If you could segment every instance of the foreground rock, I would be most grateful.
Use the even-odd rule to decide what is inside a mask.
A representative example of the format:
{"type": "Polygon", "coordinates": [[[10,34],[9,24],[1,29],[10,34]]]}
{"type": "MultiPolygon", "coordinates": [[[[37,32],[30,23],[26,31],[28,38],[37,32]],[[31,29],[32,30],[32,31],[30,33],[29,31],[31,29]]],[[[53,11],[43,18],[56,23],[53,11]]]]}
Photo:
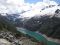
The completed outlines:
{"type": "Polygon", "coordinates": [[[11,43],[5,39],[0,39],[0,45],[11,45],[11,43]]]}
{"type": "Polygon", "coordinates": [[[11,33],[13,32],[5,31],[0,31],[0,45],[37,45],[37,43],[32,41],[30,41],[32,40],[28,38],[23,36],[21,37],[18,36],[19,38],[16,37],[16,34],[11,33]]]}

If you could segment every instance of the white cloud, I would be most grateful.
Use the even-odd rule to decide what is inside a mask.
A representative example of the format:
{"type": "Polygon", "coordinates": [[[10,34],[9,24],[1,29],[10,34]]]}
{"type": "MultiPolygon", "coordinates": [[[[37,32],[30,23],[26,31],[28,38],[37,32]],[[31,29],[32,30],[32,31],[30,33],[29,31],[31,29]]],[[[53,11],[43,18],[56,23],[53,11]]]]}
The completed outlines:
{"type": "Polygon", "coordinates": [[[8,3],[16,5],[20,5],[24,4],[24,0],[7,0],[7,4],[8,3]]]}
{"type": "Polygon", "coordinates": [[[35,4],[33,4],[31,10],[25,13],[21,14],[23,17],[30,17],[30,18],[37,15],[42,15],[49,14],[53,14],[58,7],[57,5],[59,5],[54,1],[45,0],[42,2],[38,2],[35,4]],[[45,7],[48,6],[49,7],[49,5],[55,5],[55,7],[48,8],[45,7]],[[40,10],[44,8],[45,8],[45,10],[40,10]],[[40,13],[40,11],[41,11],[41,12],[40,13]]]}
{"type": "MultiPolygon", "coordinates": [[[[34,3],[30,4],[29,3],[25,3],[25,0],[0,0],[0,13],[9,13],[10,15],[11,13],[21,13],[22,11],[27,11],[25,13],[21,14],[22,17],[32,17],[39,14],[40,15],[41,14],[43,15],[43,14],[46,14],[46,13],[51,13],[52,10],[52,8],[47,8],[47,9],[45,9],[44,11],[41,11],[42,8],[45,8],[46,6],[49,6],[49,5],[57,5],[57,3],[55,1],[50,1],[50,0],[43,0],[43,2],[38,2],[34,4],[34,3]],[[28,11],[29,10],[29,11],[28,11]],[[41,11],[41,12],[40,11],[41,11]]],[[[57,8],[57,6],[55,8],[53,8],[53,10],[55,10],[55,8],[57,8]]]]}
{"type": "Polygon", "coordinates": [[[29,5],[28,5],[23,1],[25,0],[0,0],[0,13],[10,13],[8,14],[13,13],[19,13],[23,10],[26,11],[30,9],[29,5]]]}

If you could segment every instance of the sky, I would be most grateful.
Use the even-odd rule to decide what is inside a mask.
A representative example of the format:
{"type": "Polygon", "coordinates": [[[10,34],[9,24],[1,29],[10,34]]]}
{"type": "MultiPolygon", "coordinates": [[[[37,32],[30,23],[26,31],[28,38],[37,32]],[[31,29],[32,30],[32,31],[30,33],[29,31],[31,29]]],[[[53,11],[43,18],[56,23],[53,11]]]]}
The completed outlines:
{"type": "Polygon", "coordinates": [[[41,2],[43,0],[25,0],[26,4],[28,1],[28,3],[32,3],[41,2]]]}
{"type": "MultiPolygon", "coordinates": [[[[44,0],[25,0],[25,2],[31,3],[42,2],[44,0]]],[[[52,0],[58,3],[60,3],[60,0],[52,0]]]]}
{"type": "MultiPolygon", "coordinates": [[[[0,13],[2,13],[6,14],[6,13],[10,14],[14,14],[18,13],[23,17],[32,17],[36,15],[40,14],[44,15],[43,14],[47,13],[51,13],[51,11],[53,11],[55,10],[60,7],[56,6],[54,8],[53,6],[53,10],[52,9],[52,8],[50,8],[45,10],[40,13],[41,9],[47,7],[45,6],[54,5],[58,5],[60,1],[60,0],[0,0],[0,13]],[[26,11],[23,13],[21,12],[26,11]],[[49,12],[49,11],[50,11],[50,12],[49,12]]],[[[5,16],[5,15],[4,14],[4,16],[5,16]]]]}
{"type": "Polygon", "coordinates": [[[60,0],[53,0],[55,1],[59,4],[60,4],[60,0]]]}

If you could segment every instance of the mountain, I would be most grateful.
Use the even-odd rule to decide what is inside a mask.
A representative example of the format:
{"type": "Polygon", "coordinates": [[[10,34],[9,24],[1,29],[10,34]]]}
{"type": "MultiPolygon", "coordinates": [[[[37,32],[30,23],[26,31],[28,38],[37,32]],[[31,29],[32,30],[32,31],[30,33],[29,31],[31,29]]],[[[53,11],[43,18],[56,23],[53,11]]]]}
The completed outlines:
{"type": "Polygon", "coordinates": [[[46,15],[38,17],[38,16],[33,17],[24,23],[24,28],[25,28],[32,31],[38,31],[43,34],[47,35],[49,37],[60,39],[60,16],[59,18],[60,14],[60,10],[58,8],[55,12],[55,13],[51,18],[51,15],[46,15]]]}

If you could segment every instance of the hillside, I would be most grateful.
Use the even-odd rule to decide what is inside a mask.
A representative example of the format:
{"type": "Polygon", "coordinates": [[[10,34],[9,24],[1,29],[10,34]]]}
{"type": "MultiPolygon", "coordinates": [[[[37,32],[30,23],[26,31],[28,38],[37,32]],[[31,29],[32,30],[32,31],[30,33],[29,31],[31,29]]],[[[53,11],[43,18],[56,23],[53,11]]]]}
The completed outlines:
{"type": "Polygon", "coordinates": [[[60,14],[60,10],[58,8],[55,12],[55,13],[52,17],[50,16],[46,16],[48,15],[38,17],[38,16],[33,17],[26,22],[24,24],[24,28],[28,29],[32,31],[38,31],[43,34],[47,35],[49,37],[60,39],[60,16],[59,18],[60,14]]]}
{"type": "Polygon", "coordinates": [[[0,31],[4,30],[5,31],[17,32],[15,25],[11,22],[13,21],[10,21],[6,16],[2,16],[0,13],[0,31]]]}

